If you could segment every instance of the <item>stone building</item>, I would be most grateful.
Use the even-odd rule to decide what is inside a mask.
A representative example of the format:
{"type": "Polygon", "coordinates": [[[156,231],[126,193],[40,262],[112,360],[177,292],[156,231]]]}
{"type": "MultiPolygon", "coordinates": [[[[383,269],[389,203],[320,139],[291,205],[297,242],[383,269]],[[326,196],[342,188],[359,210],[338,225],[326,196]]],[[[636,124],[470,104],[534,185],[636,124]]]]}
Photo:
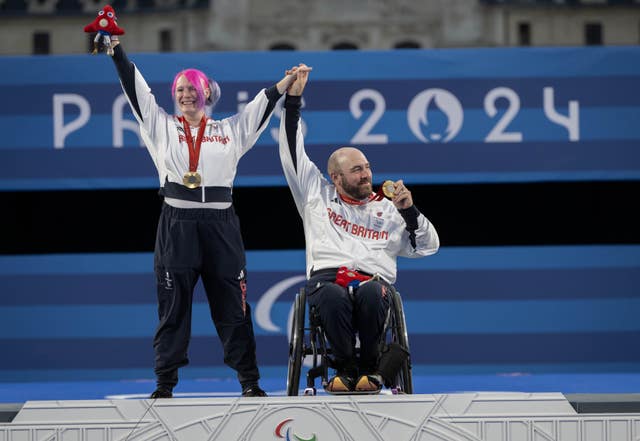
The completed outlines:
{"type": "MultiPolygon", "coordinates": [[[[286,0],[114,0],[112,4],[117,11],[120,25],[126,29],[126,43],[128,52],[188,51],[228,50],[232,51],[288,49],[298,50],[428,48],[518,46],[634,45],[640,43],[640,0],[286,0]]],[[[93,20],[98,9],[107,2],[101,0],[0,0],[0,55],[77,54],[89,52],[91,37],[83,33],[83,26],[93,20]]]]}

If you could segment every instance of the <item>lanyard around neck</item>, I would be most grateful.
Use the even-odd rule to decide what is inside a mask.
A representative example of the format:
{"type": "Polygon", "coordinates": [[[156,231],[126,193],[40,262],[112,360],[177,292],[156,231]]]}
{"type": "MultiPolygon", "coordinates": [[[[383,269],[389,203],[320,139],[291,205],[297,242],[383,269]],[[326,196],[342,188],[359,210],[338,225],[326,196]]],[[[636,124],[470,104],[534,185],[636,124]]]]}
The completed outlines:
{"type": "Polygon", "coordinates": [[[194,146],[194,141],[191,132],[191,128],[185,117],[181,117],[181,118],[189,151],[189,171],[194,172],[197,170],[202,142],[205,130],[206,122],[206,117],[203,115],[200,122],[198,131],[197,138],[194,146]]]}

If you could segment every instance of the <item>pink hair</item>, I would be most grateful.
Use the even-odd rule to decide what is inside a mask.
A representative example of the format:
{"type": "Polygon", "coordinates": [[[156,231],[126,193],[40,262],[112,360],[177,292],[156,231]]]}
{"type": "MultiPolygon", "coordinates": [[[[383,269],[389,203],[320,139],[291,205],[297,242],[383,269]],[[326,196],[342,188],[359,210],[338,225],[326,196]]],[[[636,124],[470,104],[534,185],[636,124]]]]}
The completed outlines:
{"type": "Polygon", "coordinates": [[[209,87],[209,81],[206,75],[201,71],[193,68],[189,68],[181,71],[175,76],[171,90],[173,99],[175,100],[176,85],[180,76],[184,75],[189,82],[194,86],[197,92],[198,100],[198,107],[203,108],[205,105],[206,99],[204,91],[204,87],[209,87]]]}

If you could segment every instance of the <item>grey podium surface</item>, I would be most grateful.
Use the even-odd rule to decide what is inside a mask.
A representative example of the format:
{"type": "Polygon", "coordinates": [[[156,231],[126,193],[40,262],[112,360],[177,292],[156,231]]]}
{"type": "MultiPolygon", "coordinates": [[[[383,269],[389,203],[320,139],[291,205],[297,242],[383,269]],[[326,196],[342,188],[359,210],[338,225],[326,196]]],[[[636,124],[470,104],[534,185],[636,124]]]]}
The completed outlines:
{"type": "MultiPolygon", "coordinates": [[[[103,400],[31,401],[13,407],[16,412],[9,422],[0,423],[0,441],[59,441],[226,440],[260,441],[285,439],[291,441],[367,440],[420,441],[637,441],[640,436],[640,412],[584,412],[584,407],[603,406],[609,401],[614,407],[626,402],[633,410],[637,404],[638,394],[621,395],[579,394],[567,397],[560,393],[469,392],[450,394],[241,398],[180,398],[157,400],[103,400]]],[[[10,405],[4,407],[4,411],[12,412],[10,405]]]]}

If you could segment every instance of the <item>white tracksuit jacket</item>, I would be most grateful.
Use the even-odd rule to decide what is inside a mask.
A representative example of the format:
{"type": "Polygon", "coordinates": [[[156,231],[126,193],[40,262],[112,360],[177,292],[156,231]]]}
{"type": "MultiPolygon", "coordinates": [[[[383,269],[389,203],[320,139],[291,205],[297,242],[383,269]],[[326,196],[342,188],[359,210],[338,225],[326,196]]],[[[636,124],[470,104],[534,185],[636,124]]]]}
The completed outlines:
{"type": "MultiPolygon", "coordinates": [[[[201,187],[191,192],[189,199],[195,202],[217,202],[206,198],[205,187],[217,187],[232,188],[239,160],[255,143],[268,124],[277,101],[281,96],[274,85],[270,88],[261,90],[244,108],[240,113],[221,120],[207,119],[197,170],[202,178],[201,187]],[[197,192],[198,200],[192,198],[197,192]]],[[[183,185],[183,176],[189,169],[189,151],[182,124],[176,116],[170,115],[158,105],[145,80],[133,63],[129,62],[119,46],[114,57],[123,89],[140,127],[141,135],[157,169],[160,187],[165,187],[166,182],[183,185]]],[[[197,137],[198,127],[194,125],[191,129],[194,141],[197,137]]],[[[169,197],[182,199],[181,194],[173,194],[169,197]]],[[[187,193],[186,186],[179,190],[187,193]]]]}
{"type": "Polygon", "coordinates": [[[340,198],[333,184],[328,181],[306,154],[299,119],[300,98],[287,96],[280,126],[279,143],[280,158],[288,184],[303,222],[306,242],[306,265],[307,277],[315,270],[345,266],[372,274],[378,274],[390,283],[395,283],[397,270],[396,256],[415,258],[435,254],[439,247],[439,238],[435,228],[426,217],[415,209],[404,210],[417,214],[417,228],[415,232],[415,248],[411,243],[405,220],[393,203],[386,198],[361,205],[351,205],[340,198]],[[289,145],[289,140],[296,140],[294,145],[289,145]]]}

